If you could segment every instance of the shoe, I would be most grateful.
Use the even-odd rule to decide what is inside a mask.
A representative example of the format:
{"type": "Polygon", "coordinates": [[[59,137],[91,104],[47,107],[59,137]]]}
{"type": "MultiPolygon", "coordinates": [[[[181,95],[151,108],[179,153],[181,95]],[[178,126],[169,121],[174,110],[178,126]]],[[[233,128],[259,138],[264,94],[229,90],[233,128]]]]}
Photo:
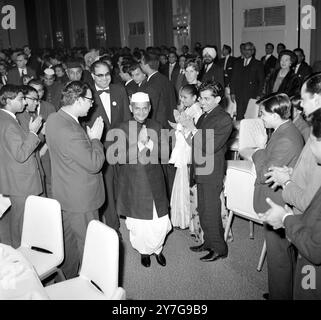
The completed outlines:
{"type": "Polygon", "coordinates": [[[198,246],[194,246],[190,247],[190,250],[194,252],[202,252],[207,250],[204,246],[204,244],[198,246]]]}
{"type": "Polygon", "coordinates": [[[269,293],[265,293],[264,292],[263,297],[265,300],[269,300],[269,293]]]}
{"type": "Polygon", "coordinates": [[[141,264],[145,267],[147,268],[150,267],[151,263],[150,256],[148,255],[141,255],[141,264]]]}
{"type": "Polygon", "coordinates": [[[163,254],[161,252],[159,255],[155,254],[156,258],[156,260],[158,263],[159,264],[162,266],[166,266],[166,260],[163,254]]]}
{"type": "Polygon", "coordinates": [[[223,259],[227,257],[227,254],[220,254],[215,252],[214,250],[210,249],[209,248],[209,253],[205,256],[199,259],[202,261],[207,262],[211,262],[215,261],[219,259],[223,259]]]}

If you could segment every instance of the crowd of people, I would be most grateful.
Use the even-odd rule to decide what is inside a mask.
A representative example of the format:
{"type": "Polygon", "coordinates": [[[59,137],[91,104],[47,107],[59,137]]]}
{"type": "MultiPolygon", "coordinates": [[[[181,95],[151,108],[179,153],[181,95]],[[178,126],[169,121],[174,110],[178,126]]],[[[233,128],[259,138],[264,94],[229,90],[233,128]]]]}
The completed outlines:
{"type": "Polygon", "coordinates": [[[255,210],[264,222],[267,256],[270,299],[321,299],[321,165],[321,74],[315,72],[305,61],[304,51],[300,48],[290,50],[280,43],[274,56],[274,44],[268,43],[265,48],[266,55],[258,61],[254,44],[249,42],[240,45],[240,57],[233,57],[231,46],[223,45],[221,59],[216,47],[196,44],[192,52],[184,45],[179,55],[175,47],[150,47],[145,50],[124,48],[98,49],[87,50],[83,48],[47,50],[34,54],[28,46],[14,52],[4,50],[0,52],[0,194],[10,197],[11,207],[0,220],[0,241],[16,248],[20,246],[23,223],[24,203],[29,194],[58,199],[62,209],[65,251],[65,259],[61,267],[68,279],[77,275],[84,248],[86,230],[90,220],[99,219],[115,230],[122,241],[119,217],[125,217],[132,247],[141,254],[141,264],[147,268],[151,266],[151,256],[155,255],[158,265],[167,266],[163,248],[166,237],[173,228],[187,229],[199,244],[190,248],[194,252],[205,252],[200,261],[213,262],[227,257],[228,251],[222,218],[225,208],[222,193],[226,167],[226,151],[237,122],[243,119],[250,99],[256,99],[262,121],[271,136],[257,149],[243,151],[242,156],[253,161],[257,175],[253,202],[255,210]],[[308,265],[315,269],[316,285],[307,289],[301,284],[305,275],[301,268],[308,265]],[[236,109],[228,109],[231,103],[236,105],[236,109]]]}

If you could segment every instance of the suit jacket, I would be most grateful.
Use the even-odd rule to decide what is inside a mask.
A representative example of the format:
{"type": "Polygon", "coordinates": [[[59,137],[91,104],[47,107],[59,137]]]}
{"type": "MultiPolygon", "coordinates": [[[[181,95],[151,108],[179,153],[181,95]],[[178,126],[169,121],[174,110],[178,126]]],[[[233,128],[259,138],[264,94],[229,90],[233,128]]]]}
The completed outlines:
{"type": "Polygon", "coordinates": [[[244,59],[236,59],[235,63],[232,76],[231,87],[231,94],[235,94],[236,98],[241,97],[245,97],[247,101],[252,98],[255,99],[256,97],[261,95],[264,84],[264,71],[263,64],[259,61],[252,57],[251,61],[247,67],[244,67],[244,59]]]}
{"type": "MultiPolygon", "coordinates": [[[[15,67],[8,71],[8,84],[18,85],[22,85],[22,79],[19,72],[18,67],[15,67]]],[[[27,70],[27,75],[34,77],[32,78],[37,78],[36,74],[34,70],[27,66],[26,68],[27,70]]]]}
{"type": "Polygon", "coordinates": [[[35,151],[40,141],[36,135],[30,132],[25,132],[15,119],[5,112],[0,109],[0,191],[1,194],[15,196],[19,196],[38,195],[42,193],[42,188],[40,175],[35,155],[35,151]]]}
{"type": "Polygon", "coordinates": [[[161,124],[165,128],[169,128],[168,120],[174,122],[173,110],[177,107],[176,101],[175,90],[173,85],[165,76],[158,72],[155,72],[145,84],[140,87],[141,89],[140,91],[147,93],[149,95],[152,108],[148,118],[155,120],[161,124]]]}
{"type": "Polygon", "coordinates": [[[214,63],[213,64],[210,69],[206,72],[205,71],[205,65],[203,68],[200,73],[199,78],[199,79],[201,82],[212,81],[214,80],[218,82],[224,87],[224,71],[222,66],[218,64],[214,63]]]}
{"type": "MultiPolygon", "coordinates": [[[[300,91],[301,83],[299,79],[292,69],[287,73],[287,74],[283,80],[277,92],[278,93],[284,93],[291,97],[297,94],[300,94],[300,91]]],[[[273,88],[280,69],[275,69],[268,78],[265,85],[265,94],[268,95],[272,93],[273,93],[273,88]]]]}
{"type": "Polygon", "coordinates": [[[232,76],[234,64],[236,60],[236,58],[232,56],[229,56],[229,57],[226,64],[226,68],[224,71],[225,59],[225,58],[220,59],[219,64],[223,67],[224,73],[224,85],[225,87],[230,86],[230,84],[232,76]]]}
{"type": "Polygon", "coordinates": [[[116,84],[110,84],[110,96],[111,118],[111,124],[107,115],[102,102],[99,96],[95,87],[92,88],[94,103],[93,107],[91,108],[87,117],[82,120],[91,127],[95,121],[97,117],[101,116],[103,119],[105,124],[103,134],[101,140],[105,146],[107,132],[111,129],[118,128],[119,124],[131,118],[129,107],[129,102],[127,94],[125,89],[122,85],[116,84]]]}
{"type": "Polygon", "coordinates": [[[265,61],[266,56],[263,56],[261,59],[262,64],[263,62],[264,68],[264,73],[266,78],[271,72],[272,72],[276,65],[278,59],[273,55],[272,55],[266,60],[265,61]]]}
{"type": "Polygon", "coordinates": [[[153,120],[147,118],[146,125],[150,138],[154,142],[154,146],[149,156],[155,160],[146,164],[140,161],[142,155],[146,154],[146,149],[139,152],[137,144],[137,138],[142,126],[134,120],[122,123],[120,127],[126,135],[126,151],[122,155],[126,160],[126,164],[119,165],[118,186],[117,209],[117,214],[137,219],[148,220],[153,220],[153,201],[159,217],[165,216],[168,212],[169,204],[167,198],[164,174],[159,160],[160,150],[161,125],[153,120]],[[137,124],[137,132],[131,133],[128,126],[131,124],[137,124]],[[149,130],[153,130],[156,135],[149,132],[149,130]],[[137,133],[136,139],[132,138],[137,133]]]}
{"type": "Polygon", "coordinates": [[[125,87],[128,97],[131,97],[134,93],[138,92],[138,88],[139,88],[137,84],[136,84],[134,80],[131,80],[129,83],[125,84],[125,87]]]}
{"type": "Polygon", "coordinates": [[[269,205],[266,202],[266,198],[269,198],[279,205],[284,206],[285,203],[282,197],[282,192],[281,188],[273,189],[264,182],[268,179],[263,175],[267,173],[269,168],[273,166],[280,167],[286,166],[290,167],[294,167],[301,153],[304,144],[303,137],[291,121],[288,121],[281,125],[272,135],[265,149],[259,150],[253,155],[253,161],[255,165],[257,177],[255,184],[254,197],[254,210],[258,213],[264,213],[269,209],[269,205]]]}
{"type": "Polygon", "coordinates": [[[321,72],[321,59],[320,61],[316,61],[313,66],[313,73],[321,72]]]}
{"type": "Polygon", "coordinates": [[[306,120],[305,121],[301,115],[298,115],[293,121],[293,123],[298,129],[302,135],[304,139],[305,142],[307,142],[310,136],[311,131],[311,127],[309,125],[306,120]]]}
{"type": "Polygon", "coordinates": [[[61,100],[62,92],[64,88],[64,84],[62,84],[59,82],[55,81],[51,86],[44,86],[45,92],[45,101],[51,103],[55,108],[57,112],[61,107],[61,100]]]}
{"type": "Polygon", "coordinates": [[[218,106],[205,117],[204,113],[199,119],[196,126],[199,129],[193,139],[193,165],[196,183],[215,184],[222,183],[225,172],[225,168],[226,160],[225,162],[226,144],[231,134],[233,125],[232,124],[232,120],[229,114],[225,112],[221,106],[218,106]],[[211,170],[205,174],[197,171],[201,169],[204,170],[204,167],[210,168],[213,163],[214,165],[214,170],[211,170]],[[200,156],[208,158],[205,164],[201,164],[197,160],[200,156]],[[214,130],[214,135],[209,137],[207,134],[206,130],[214,130]]]}
{"type": "Polygon", "coordinates": [[[56,113],[49,115],[46,125],[46,137],[51,159],[52,175],[52,189],[53,197],[60,202],[63,210],[78,213],[83,213],[99,209],[104,202],[105,198],[104,185],[101,170],[105,160],[103,146],[99,140],[95,139],[91,141],[79,123],[63,110],[60,110],[56,113]]]}
{"type": "Polygon", "coordinates": [[[304,60],[300,65],[300,66],[296,74],[297,75],[299,79],[301,84],[303,84],[306,79],[312,74],[312,70],[311,66],[309,66],[304,60]]]}
{"type": "Polygon", "coordinates": [[[171,75],[171,79],[169,79],[169,69],[170,65],[169,62],[165,64],[164,68],[163,73],[172,83],[175,86],[177,79],[178,76],[180,71],[180,67],[178,62],[176,62],[171,75]]]}
{"type": "Polygon", "coordinates": [[[294,289],[294,300],[321,300],[321,187],[317,192],[311,203],[303,215],[290,216],[286,217],[284,223],[286,235],[290,242],[297,248],[299,256],[298,257],[295,274],[294,289]],[[312,267],[315,274],[315,289],[304,289],[302,285],[302,280],[308,275],[303,269],[307,267],[312,267]]]}

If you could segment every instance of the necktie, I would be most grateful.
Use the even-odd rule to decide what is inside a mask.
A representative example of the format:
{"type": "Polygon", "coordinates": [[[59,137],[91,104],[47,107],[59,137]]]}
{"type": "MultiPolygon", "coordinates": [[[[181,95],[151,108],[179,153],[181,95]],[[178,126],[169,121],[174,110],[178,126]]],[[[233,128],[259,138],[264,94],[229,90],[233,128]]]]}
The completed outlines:
{"type": "Polygon", "coordinates": [[[101,90],[97,90],[98,95],[100,95],[105,92],[105,93],[110,94],[110,90],[108,87],[107,89],[101,90]]]}
{"type": "Polygon", "coordinates": [[[244,66],[245,68],[248,64],[248,59],[244,59],[244,66]]]}

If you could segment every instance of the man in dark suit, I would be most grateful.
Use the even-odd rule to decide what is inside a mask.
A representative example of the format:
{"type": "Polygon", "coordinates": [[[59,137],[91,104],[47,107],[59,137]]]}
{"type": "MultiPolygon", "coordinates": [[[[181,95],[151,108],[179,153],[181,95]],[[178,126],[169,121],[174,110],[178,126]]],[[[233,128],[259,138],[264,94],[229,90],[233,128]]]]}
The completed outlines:
{"type": "Polygon", "coordinates": [[[176,54],[177,53],[171,52],[169,54],[168,61],[165,66],[164,69],[163,73],[172,83],[175,86],[180,69],[179,63],[177,62],[178,58],[176,54]]]}
{"type": "Polygon", "coordinates": [[[36,74],[34,70],[27,66],[27,58],[25,54],[21,52],[19,52],[16,56],[16,62],[17,66],[8,71],[8,84],[19,85],[23,85],[22,78],[25,74],[33,78],[36,78],[36,74]]]}
{"type": "Polygon", "coordinates": [[[261,58],[261,62],[262,62],[264,66],[264,70],[265,78],[272,72],[276,65],[277,59],[273,54],[274,49],[274,45],[271,43],[267,43],[265,47],[265,49],[266,55],[261,58]]]}
{"type": "Polygon", "coordinates": [[[68,278],[76,272],[83,253],[87,226],[91,220],[98,220],[98,210],[104,202],[105,198],[104,185],[101,170],[105,161],[104,147],[100,141],[104,125],[102,117],[98,117],[91,128],[87,127],[87,134],[79,123],[78,118],[86,116],[93,103],[92,93],[87,84],[76,81],[67,85],[63,92],[62,107],[57,113],[51,114],[48,118],[46,126],[46,136],[51,158],[52,170],[52,186],[53,198],[59,201],[61,205],[63,216],[64,239],[66,255],[62,268],[68,278]]]}
{"type": "Polygon", "coordinates": [[[203,54],[202,52],[203,58],[204,66],[200,73],[199,78],[200,81],[203,82],[211,81],[215,81],[219,82],[223,87],[224,85],[224,71],[222,66],[218,64],[214,63],[217,56],[217,51],[215,47],[208,46],[203,49],[203,54]]]}
{"type": "Polygon", "coordinates": [[[36,72],[40,68],[39,63],[36,55],[33,55],[31,50],[28,44],[23,47],[23,51],[27,58],[28,62],[27,61],[27,66],[29,67],[36,72]]]}
{"type": "Polygon", "coordinates": [[[312,69],[305,61],[305,55],[303,49],[299,48],[293,50],[297,57],[297,64],[294,69],[295,73],[298,77],[300,79],[300,83],[303,84],[306,79],[312,74],[312,69]]]}
{"type": "MultiPolygon", "coordinates": [[[[284,207],[274,203],[271,199],[267,199],[267,203],[271,208],[259,217],[264,221],[275,229],[279,230],[284,228],[287,239],[295,246],[298,251],[298,257],[294,272],[293,295],[294,300],[321,300],[321,208],[321,189],[319,189],[309,206],[302,215],[294,215],[293,211],[288,207],[284,207]]],[[[321,110],[319,109],[312,114],[312,126],[311,143],[310,147],[314,156],[319,164],[321,164],[321,110]]],[[[281,276],[279,281],[285,281],[281,276]]],[[[290,179],[287,183],[291,183],[290,179]]]]}
{"type": "Polygon", "coordinates": [[[202,245],[189,248],[195,252],[208,251],[208,254],[201,258],[201,261],[210,262],[227,256],[228,252],[228,248],[224,238],[224,232],[221,215],[221,204],[220,195],[222,190],[226,164],[225,160],[226,144],[232,131],[232,119],[223,109],[220,104],[224,96],[224,88],[219,82],[210,82],[208,83],[203,83],[200,88],[200,95],[202,107],[204,113],[200,118],[195,128],[192,121],[187,120],[187,123],[183,125],[187,127],[192,131],[193,161],[192,166],[194,171],[198,194],[198,210],[200,218],[200,223],[204,233],[204,242],[202,245]]]}
{"type": "Polygon", "coordinates": [[[130,70],[131,64],[126,62],[121,64],[120,69],[119,75],[121,78],[123,80],[126,91],[129,98],[133,95],[132,94],[136,93],[139,87],[129,73],[129,68],[130,70]]]}
{"type": "MultiPolygon", "coordinates": [[[[51,166],[50,157],[47,145],[45,139],[45,134],[44,138],[41,142],[39,151],[41,164],[44,172],[45,186],[45,194],[50,198],[52,197],[51,178],[51,166]]],[[[43,100],[44,94],[44,87],[41,81],[37,80],[31,80],[28,84],[36,90],[37,90],[39,99],[39,104],[37,110],[37,114],[43,118],[43,124],[44,126],[50,114],[55,113],[56,111],[55,107],[48,102],[43,100]]]]}
{"type": "MultiPolygon", "coordinates": [[[[301,153],[304,143],[303,137],[291,121],[289,121],[291,113],[291,100],[284,94],[278,94],[270,97],[262,101],[260,105],[262,114],[261,117],[267,129],[275,129],[265,148],[255,152],[252,158],[256,169],[257,177],[255,184],[253,205],[255,212],[262,213],[269,209],[266,200],[267,196],[280,205],[285,205],[282,195],[282,190],[279,188],[275,190],[271,189],[266,182],[266,174],[272,166],[276,166],[281,167],[285,166],[294,167],[301,153]]],[[[286,238],[284,233],[281,229],[276,231],[267,226],[264,227],[267,250],[268,274],[269,294],[271,299],[275,300],[292,299],[292,267],[295,260],[295,252],[291,244],[286,238]]]]}
{"type": "Polygon", "coordinates": [[[129,67],[128,71],[130,75],[136,84],[137,86],[137,92],[140,91],[140,88],[143,88],[146,82],[146,74],[143,72],[139,63],[134,63],[129,67]]]}
{"type": "MultiPolygon", "coordinates": [[[[108,131],[118,127],[120,123],[130,119],[129,100],[125,88],[119,84],[112,84],[110,70],[108,64],[102,61],[97,61],[91,65],[91,73],[95,83],[93,89],[94,107],[84,120],[88,125],[92,125],[97,117],[101,117],[104,121],[105,125],[102,137],[102,142],[105,148],[107,147],[106,138],[108,131]]],[[[100,211],[105,217],[107,225],[119,232],[120,222],[115,208],[116,194],[116,182],[117,176],[116,167],[105,162],[102,170],[104,179],[106,195],[106,200],[100,211]]]]}
{"type": "Polygon", "coordinates": [[[7,238],[11,239],[11,245],[15,248],[19,247],[21,243],[24,209],[26,198],[30,195],[40,195],[42,191],[41,179],[35,155],[35,151],[40,141],[37,134],[42,124],[41,116],[29,121],[28,132],[24,131],[17,120],[16,114],[24,110],[24,96],[20,88],[12,85],[6,85],[0,89],[0,186],[0,193],[10,197],[11,207],[6,214],[0,221],[1,227],[1,232],[9,233],[7,238]]]}
{"type": "Polygon", "coordinates": [[[255,99],[259,98],[262,92],[264,84],[264,71],[263,64],[259,61],[255,59],[254,55],[255,49],[254,45],[250,42],[245,44],[244,52],[244,56],[245,56],[243,60],[239,59],[235,62],[235,64],[232,76],[231,87],[231,98],[232,102],[237,104],[237,120],[242,120],[246,111],[248,103],[251,98],[255,99]]]}
{"type": "MultiPolygon", "coordinates": [[[[147,93],[149,96],[151,104],[151,110],[148,117],[157,121],[165,128],[170,128],[168,121],[175,122],[173,112],[176,107],[176,99],[174,86],[165,76],[158,72],[159,59],[158,55],[145,53],[144,52],[141,63],[141,68],[147,76],[147,80],[144,86],[142,86],[141,91],[147,93]]],[[[175,169],[173,165],[165,165],[164,167],[168,198],[170,199],[172,191],[172,188],[175,176],[175,169]]]]}
{"type": "Polygon", "coordinates": [[[6,85],[8,80],[8,75],[6,63],[3,61],[1,61],[0,64],[0,85],[6,85]]]}
{"type": "Polygon", "coordinates": [[[233,71],[234,63],[236,59],[235,57],[231,56],[231,47],[227,45],[224,45],[222,49],[223,57],[219,62],[220,66],[222,66],[224,71],[224,86],[226,87],[230,87],[230,84],[233,71]]]}

